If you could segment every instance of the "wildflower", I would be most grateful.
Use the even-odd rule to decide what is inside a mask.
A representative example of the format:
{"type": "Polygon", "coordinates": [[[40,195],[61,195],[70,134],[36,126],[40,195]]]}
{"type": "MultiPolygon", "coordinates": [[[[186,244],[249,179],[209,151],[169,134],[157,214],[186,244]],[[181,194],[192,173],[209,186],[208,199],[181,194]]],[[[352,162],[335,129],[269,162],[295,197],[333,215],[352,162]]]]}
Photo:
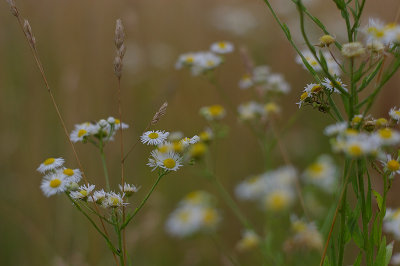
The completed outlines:
{"type": "MultiPolygon", "coordinates": [[[[328,72],[332,75],[339,75],[340,73],[340,69],[339,67],[332,56],[331,56],[329,52],[324,52],[322,53],[325,60],[327,64],[328,70],[328,72]]],[[[322,68],[318,62],[318,61],[314,56],[309,50],[305,50],[301,52],[303,56],[307,62],[314,70],[318,72],[322,72],[322,68]]],[[[297,63],[302,65],[304,69],[308,70],[306,69],[308,68],[304,65],[302,57],[297,55],[296,60],[297,63]]]]}
{"type": "Polygon", "coordinates": [[[367,49],[371,51],[373,53],[379,53],[383,52],[385,48],[383,43],[379,41],[373,40],[367,44],[367,49]]]}
{"type": "Polygon", "coordinates": [[[116,131],[120,129],[122,126],[122,129],[126,129],[129,128],[129,125],[124,123],[120,123],[122,122],[118,119],[115,119],[115,124],[114,122],[115,129],[116,131]]]}
{"type": "Polygon", "coordinates": [[[251,102],[244,103],[238,106],[238,109],[239,119],[245,121],[252,120],[258,117],[264,111],[262,106],[258,103],[253,101],[249,101],[251,102]]]}
{"type": "Polygon", "coordinates": [[[350,58],[358,57],[364,55],[365,53],[365,49],[360,42],[350,42],[352,43],[347,43],[342,46],[342,50],[341,51],[344,56],[350,58]]]}
{"type": "Polygon", "coordinates": [[[264,175],[256,175],[258,176],[253,176],[245,180],[238,185],[235,190],[235,193],[238,198],[244,200],[252,200],[257,199],[261,197],[266,193],[267,189],[267,183],[264,175]]]}
{"type": "Polygon", "coordinates": [[[70,194],[71,198],[75,199],[86,200],[88,199],[88,197],[94,189],[95,187],[95,185],[85,184],[87,185],[80,186],[77,191],[72,191],[70,194]]]}
{"type": "Polygon", "coordinates": [[[303,174],[303,178],[304,178],[306,182],[313,184],[329,192],[333,192],[335,188],[337,181],[336,179],[337,175],[337,170],[335,166],[331,157],[327,155],[321,155],[314,163],[307,167],[303,174]]]}
{"type": "Polygon", "coordinates": [[[193,234],[197,231],[200,230],[201,226],[202,211],[200,207],[194,207],[189,205],[185,205],[178,208],[172,212],[167,220],[166,225],[166,229],[168,233],[174,236],[182,237],[188,236],[193,234]]]}
{"type": "Polygon", "coordinates": [[[194,144],[200,141],[200,137],[196,135],[195,135],[191,138],[187,137],[183,138],[179,141],[180,145],[181,143],[183,147],[186,147],[190,145],[190,144],[194,144]]]}
{"type": "Polygon", "coordinates": [[[290,85],[289,85],[281,74],[271,74],[266,77],[265,84],[260,88],[265,92],[271,92],[287,94],[290,90],[290,85]]]}
{"type": "Polygon", "coordinates": [[[233,52],[234,48],[233,44],[229,42],[223,41],[218,42],[214,43],[210,46],[210,50],[215,53],[220,54],[224,54],[233,52]]]}
{"type": "Polygon", "coordinates": [[[324,130],[324,134],[328,136],[331,136],[343,133],[347,128],[348,127],[347,122],[338,122],[338,123],[327,126],[324,130]]]}
{"type": "Polygon", "coordinates": [[[220,220],[220,217],[218,211],[214,208],[210,206],[203,206],[201,210],[202,218],[201,216],[202,227],[207,230],[214,229],[220,220]]]}
{"type": "Polygon", "coordinates": [[[319,46],[322,47],[328,47],[333,43],[335,42],[335,38],[333,36],[329,35],[324,35],[319,38],[319,46]]]}
{"type": "Polygon", "coordinates": [[[273,102],[270,102],[264,105],[264,114],[268,116],[271,115],[276,115],[280,113],[281,111],[281,110],[280,106],[273,102]]]}
{"type": "Polygon", "coordinates": [[[175,65],[176,69],[180,69],[185,66],[187,67],[191,67],[195,62],[196,54],[194,53],[188,53],[180,55],[175,65]]]}
{"type": "Polygon", "coordinates": [[[358,126],[362,121],[363,119],[363,115],[359,114],[361,115],[356,115],[352,118],[351,125],[354,127],[358,126]]]}
{"type": "Polygon", "coordinates": [[[400,165],[399,158],[396,159],[392,158],[392,156],[388,154],[387,156],[386,154],[386,160],[382,161],[381,162],[384,167],[384,171],[390,173],[390,177],[393,178],[395,174],[400,174],[400,165]]]}
{"type": "Polygon", "coordinates": [[[373,121],[373,123],[378,127],[387,127],[389,124],[388,120],[385,118],[379,118],[373,121]]]}
{"type": "Polygon", "coordinates": [[[149,158],[149,162],[147,165],[154,168],[153,169],[153,170],[159,167],[164,169],[168,171],[177,171],[182,165],[182,157],[178,154],[174,152],[162,153],[161,153],[157,150],[153,150],[151,153],[151,157],[149,158]]]}
{"type": "Polygon", "coordinates": [[[169,132],[167,132],[158,130],[156,131],[148,131],[144,133],[143,134],[141,137],[141,141],[143,144],[152,145],[158,145],[164,142],[167,138],[169,134],[169,132]]]}
{"type": "Polygon", "coordinates": [[[244,251],[252,249],[256,247],[260,244],[261,240],[260,238],[254,231],[250,230],[245,230],[242,234],[242,238],[238,243],[236,246],[239,251],[244,251]]]}
{"type": "Polygon", "coordinates": [[[374,140],[380,144],[386,146],[395,145],[399,143],[400,143],[400,134],[397,132],[389,128],[381,128],[383,129],[379,129],[373,136],[374,140]]]}
{"type": "Polygon", "coordinates": [[[299,107],[300,109],[302,105],[309,99],[311,94],[309,92],[305,91],[301,94],[300,99],[301,100],[297,103],[295,103],[299,105],[299,107]]]}
{"type": "Polygon", "coordinates": [[[210,194],[206,192],[201,190],[196,190],[198,191],[194,191],[187,194],[181,202],[180,204],[187,205],[206,206],[207,206],[212,203],[210,194]]]}
{"type": "Polygon", "coordinates": [[[397,122],[398,123],[400,123],[400,108],[398,108],[394,107],[390,109],[389,114],[390,118],[397,122]]]}
{"type": "Polygon", "coordinates": [[[378,146],[378,143],[372,139],[372,138],[365,134],[357,134],[359,135],[352,136],[348,136],[344,144],[343,150],[347,155],[351,157],[356,158],[367,155],[373,155],[375,154],[378,146]]]}
{"type": "Polygon", "coordinates": [[[199,133],[200,140],[205,143],[206,143],[210,142],[213,138],[214,136],[213,132],[210,128],[206,128],[205,130],[199,133]]]}
{"type": "Polygon", "coordinates": [[[296,217],[291,217],[292,223],[292,230],[295,234],[287,240],[284,244],[284,248],[287,252],[291,251],[295,249],[304,249],[304,248],[317,250],[321,250],[323,247],[323,238],[321,234],[317,229],[314,222],[307,223],[301,220],[296,217]]]}
{"type": "Polygon", "coordinates": [[[244,74],[240,80],[238,85],[240,89],[247,89],[253,86],[254,84],[252,77],[248,74],[244,74]]]}
{"type": "Polygon", "coordinates": [[[104,203],[105,203],[104,201],[107,195],[107,194],[103,189],[101,190],[94,191],[92,196],[87,198],[88,202],[93,202],[97,204],[102,205],[104,207],[105,207],[104,203]]]}
{"type": "Polygon", "coordinates": [[[286,209],[293,203],[294,197],[293,192],[289,190],[285,189],[277,189],[267,194],[265,198],[265,206],[267,210],[276,211],[281,211],[286,209]]]}
{"type": "Polygon", "coordinates": [[[40,165],[36,170],[42,173],[60,168],[64,163],[64,159],[62,158],[48,158],[42,163],[40,165]]]}
{"type": "Polygon", "coordinates": [[[322,82],[322,86],[323,85],[329,90],[332,92],[339,93],[339,94],[341,93],[339,89],[335,88],[338,87],[342,88],[345,91],[347,91],[346,86],[341,80],[342,79],[338,78],[335,79],[337,87],[336,85],[335,87],[331,80],[327,79],[329,78],[324,78],[324,82],[322,82]]]}
{"type": "Polygon", "coordinates": [[[198,75],[203,73],[208,70],[211,70],[217,67],[222,63],[222,58],[217,55],[213,53],[209,52],[201,52],[203,53],[198,53],[195,59],[195,63],[192,68],[192,74],[194,75],[198,75]]]}
{"type": "Polygon", "coordinates": [[[69,182],[72,182],[79,183],[82,177],[82,174],[80,170],[78,169],[62,168],[64,169],[60,169],[60,171],[69,182]]]}
{"type": "Polygon", "coordinates": [[[400,209],[395,209],[387,208],[383,224],[383,228],[386,232],[391,233],[393,234],[395,239],[398,240],[400,240],[400,209]]]}
{"type": "Polygon", "coordinates": [[[108,192],[110,193],[106,193],[106,197],[103,204],[105,207],[114,208],[115,208],[128,205],[128,203],[125,203],[123,200],[123,196],[125,196],[118,193],[112,192],[108,192]]]}
{"type": "Polygon", "coordinates": [[[368,25],[364,27],[362,31],[363,31],[367,38],[367,43],[370,43],[376,41],[383,43],[383,44],[387,45],[392,42],[395,38],[395,32],[396,28],[392,25],[386,25],[380,21],[379,20],[370,18],[369,21],[368,25]]]}
{"type": "Polygon", "coordinates": [[[211,105],[213,106],[206,107],[202,107],[200,110],[200,114],[204,116],[207,120],[211,121],[215,120],[219,120],[225,117],[226,113],[226,112],[223,106],[219,105],[211,105]]]}
{"type": "Polygon", "coordinates": [[[85,138],[91,134],[91,130],[93,129],[93,125],[89,123],[84,123],[76,125],[75,124],[75,129],[71,132],[70,137],[71,141],[77,143],[75,142],[80,142],[84,140],[85,138]]]}
{"type": "Polygon", "coordinates": [[[253,81],[258,84],[266,82],[267,79],[271,72],[270,69],[270,67],[266,65],[262,65],[260,66],[256,66],[253,70],[253,75],[252,73],[253,79],[253,81]]]}
{"type": "Polygon", "coordinates": [[[137,187],[134,185],[129,184],[125,183],[123,188],[121,184],[119,184],[119,187],[120,191],[124,193],[126,197],[129,197],[135,193],[139,191],[140,187],[137,187]]]}
{"type": "Polygon", "coordinates": [[[199,142],[194,144],[190,147],[189,152],[191,158],[200,158],[205,154],[207,150],[207,146],[203,143],[201,142],[199,142]]]}
{"type": "Polygon", "coordinates": [[[304,90],[304,92],[306,92],[310,94],[317,93],[321,91],[322,90],[322,86],[320,84],[310,83],[311,84],[307,84],[304,90]]]}
{"type": "Polygon", "coordinates": [[[171,132],[168,136],[168,141],[175,142],[173,141],[178,141],[184,137],[183,133],[180,131],[174,131],[176,132],[171,132]]]}
{"type": "Polygon", "coordinates": [[[65,191],[66,191],[67,185],[68,183],[63,175],[58,172],[50,174],[49,174],[44,177],[41,184],[41,188],[43,192],[46,197],[49,197],[55,194],[61,193],[65,191]]]}

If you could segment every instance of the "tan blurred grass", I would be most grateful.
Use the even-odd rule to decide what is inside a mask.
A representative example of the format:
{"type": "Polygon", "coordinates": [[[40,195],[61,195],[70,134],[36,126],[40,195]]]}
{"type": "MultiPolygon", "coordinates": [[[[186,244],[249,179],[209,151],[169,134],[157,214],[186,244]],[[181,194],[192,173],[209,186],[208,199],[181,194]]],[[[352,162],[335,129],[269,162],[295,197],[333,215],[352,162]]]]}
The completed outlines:
{"type": "MultiPolygon", "coordinates": [[[[283,104],[286,118],[296,111],[295,103],[302,86],[310,80],[300,66],[294,64],[294,52],[287,44],[261,1],[158,1],[54,1],[17,1],[24,16],[28,17],[35,33],[43,63],[69,128],[79,122],[117,115],[116,99],[116,85],[112,72],[114,20],[119,17],[123,19],[127,33],[127,59],[123,82],[123,104],[125,116],[131,128],[126,134],[127,143],[133,143],[163,101],[168,99],[169,107],[166,117],[158,124],[158,128],[169,130],[182,130],[188,135],[193,135],[204,127],[205,123],[197,114],[200,106],[224,102],[205,80],[191,77],[189,73],[174,70],[173,65],[178,53],[206,49],[211,42],[222,39],[231,40],[237,45],[246,45],[257,63],[270,65],[275,72],[282,72],[292,85],[292,91],[283,104]],[[242,7],[250,10],[260,25],[245,36],[236,36],[217,30],[209,22],[211,9],[223,5],[242,7]]],[[[75,166],[72,154],[22,35],[3,0],[0,4],[0,114],[2,124],[0,132],[2,181],[0,201],[0,265],[110,265],[112,259],[101,239],[62,197],[45,198],[39,189],[40,175],[35,172],[37,165],[47,156],[64,156],[69,164],[75,166]]],[[[207,183],[194,175],[190,167],[175,175],[168,176],[143,212],[129,229],[128,242],[135,265],[218,265],[222,257],[206,237],[184,242],[169,238],[163,231],[163,222],[178,200],[192,189],[211,189],[207,183]]],[[[256,142],[248,131],[236,123],[236,119],[230,113],[226,121],[232,126],[230,136],[220,144],[218,154],[219,170],[224,182],[230,189],[244,176],[262,171],[261,156],[256,142]]],[[[322,129],[326,123],[321,115],[303,109],[298,121],[285,139],[295,161],[301,165],[307,163],[318,154],[329,150],[325,139],[317,135],[316,129],[322,129]],[[304,147],[308,147],[308,154],[303,154],[304,147]]],[[[238,54],[233,54],[219,71],[219,79],[235,103],[251,99],[251,93],[238,91],[237,78],[245,71],[238,54]]],[[[145,164],[149,149],[139,146],[127,161],[127,180],[143,186],[137,200],[142,197],[154,178],[145,164]]],[[[87,175],[98,184],[103,184],[100,160],[92,147],[77,145],[87,175]]],[[[390,107],[399,103],[398,75],[386,87],[374,112],[377,116],[386,114],[390,107]]],[[[394,18],[398,3],[394,0],[370,1],[367,7],[367,14],[389,20],[394,18]]],[[[228,246],[232,248],[239,237],[241,228],[226,208],[224,214],[225,222],[221,232],[228,246]]],[[[333,4],[316,3],[312,8],[325,23],[339,16],[333,12],[333,4]]],[[[119,178],[118,145],[110,145],[107,149],[110,168],[114,170],[115,184],[119,178]]],[[[284,17],[294,32],[298,26],[292,11],[281,2],[284,11],[290,12],[284,17]]],[[[389,204],[399,204],[400,200],[392,194],[388,199],[389,204]]],[[[338,37],[340,28],[336,30],[336,23],[331,21],[330,25],[338,37]]],[[[257,219],[259,212],[253,207],[249,214],[257,219]]],[[[275,164],[281,163],[281,159],[275,159],[275,164]]]]}

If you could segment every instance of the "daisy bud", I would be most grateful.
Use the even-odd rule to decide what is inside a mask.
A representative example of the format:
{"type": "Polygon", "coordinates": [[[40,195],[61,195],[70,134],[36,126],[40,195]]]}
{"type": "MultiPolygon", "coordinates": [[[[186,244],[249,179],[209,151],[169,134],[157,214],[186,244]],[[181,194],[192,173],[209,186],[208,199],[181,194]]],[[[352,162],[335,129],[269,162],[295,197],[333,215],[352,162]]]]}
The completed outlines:
{"type": "Polygon", "coordinates": [[[113,124],[115,123],[115,118],[114,117],[110,117],[107,119],[108,123],[113,124]]]}
{"type": "Polygon", "coordinates": [[[103,119],[101,119],[98,124],[99,124],[99,126],[104,128],[105,127],[108,125],[107,121],[103,119]]]}
{"type": "Polygon", "coordinates": [[[319,46],[322,47],[327,47],[333,43],[334,43],[335,39],[335,38],[330,35],[322,35],[324,36],[320,37],[319,42],[320,40],[319,46]]]}
{"type": "Polygon", "coordinates": [[[351,58],[362,56],[365,52],[365,49],[360,42],[350,42],[352,43],[347,43],[342,46],[342,51],[341,49],[342,54],[346,57],[351,58]]]}

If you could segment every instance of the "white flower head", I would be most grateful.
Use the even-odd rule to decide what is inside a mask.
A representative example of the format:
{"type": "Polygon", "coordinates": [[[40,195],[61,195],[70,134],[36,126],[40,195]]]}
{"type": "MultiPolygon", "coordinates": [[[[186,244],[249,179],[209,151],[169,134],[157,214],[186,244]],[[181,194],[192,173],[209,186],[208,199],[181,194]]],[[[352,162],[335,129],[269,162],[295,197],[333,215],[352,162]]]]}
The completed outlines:
{"type": "Polygon", "coordinates": [[[119,184],[119,188],[121,192],[125,193],[125,196],[129,197],[135,193],[139,191],[140,187],[137,187],[134,185],[129,184],[125,183],[123,188],[121,185],[122,184],[119,184]]]}
{"type": "Polygon", "coordinates": [[[337,169],[333,162],[332,158],[327,155],[320,155],[314,163],[307,167],[303,174],[303,177],[306,182],[313,184],[323,189],[328,192],[334,192],[336,188],[337,180],[337,169]]]}
{"type": "Polygon", "coordinates": [[[84,122],[86,123],[77,124],[72,132],[71,131],[70,137],[71,141],[76,143],[77,142],[81,142],[83,141],[85,137],[87,137],[93,133],[93,129],[94,125],[88,122],[84,122]]]}
{"type": "Polygon", "coordinates": [[[119,119],[115,119],[115,124],[114,122],[115,130],[119,130],[122,126],[122,129],[126,129],[129,128],[129,125],[120,121],[119,119]]]}
{"type": "Polygon", "coordinates": [[[201,228],[202,220],[202,211],[201,207],[195,207],[188,205],[184,205],[179,207],[172,212],[167,220],[166,225],[166,231],[170,234],[177,237],[184,237],[189,236],[197,232],[201,228]]]}
{"type": "Polygon", "coordinates": [[[103,190],[98,190],[94,191],[92,196],[88,197],[87,201],[88,200],[90,202],[95,202],[97,204],[104,206],[104,201],[107,195],[107,193],[102,189],[103,190]]]}
{"type": "Polygon", "coordinates": [[[238,84],[239,88],[243,90],[248,89],[254,85],[254,83],[252,77],[248,74],[244,74],[246,75],[243,75],[241,79],[240,79],[238,84]]]}
{"type": "MultiPolygon", "coordinates": [[[[332,82],[328,78],[324,78],[324,81],[322,83],[326,88],[332,92],[338,93],[339,94],[341,93],[339,89],[336,88],[332,82]]],[[[335,80],[337,84],[336,85],[340,87],[345,91],[347,92],[346,85],[343,83],[342,82],[340,78],[336,78],[335,80]]]]}
{"type": "Polygon", "coordinates": [[[400,142],[400,134],[396,131],[393,130],[389,128],[382,128],[375,132],[372,138],[378,143],[381,145],[385,146],[389,146],[399,144],[400,142]]]}
{"type": "Polygon", "coordinates": [[[149,159],[149,161],[147,165],[151,167],[152,167],[154,171],[156,168],[160,168],[164,169],[168,171],[177,171],[182,165],[182,158],[179,154],[174,152],[162,153],[157,150],[153,150],[149,159]]]}
{"type": "Polygon", "coordinates": [[[250,230],[245,230],[242,234],[242,238],[237,244],[236,248],[240,251],[244,251],[252,249],[256,247],[260,244],[261,240],[261,239],[254,231],[250,230]]]}
{"type": "Polygon", "coordinates": [[[57,169],[63,166],[64,162],[64,159],[62,158],[48,158],[42,163],[40,165],[36,170],[42,173],[46,173],[45,172],[57,169]]]}
{"type": "Polygon", "coordinates": [[[124,202],[123,197],[125,196],[118,193],[112,192],[108,192],[110,193],[106,193],[106,197],[103,204],[105,208],[106,207],[111,208],[115,208],[128,205],[128,203],[124,202]]]}
{"type": "Polygon", "coordinates": [[[252,120],[257,118],[262,114],[264,113],[264,109],[262,105],[256,102],[252,101],[241,104],[241,105],[238,106],[238,111],[239,119],[245,121],[247,121],[252,120]]]}
{"type": "Polygon", "coordinates": [[[392,119],[398,123],[400,123],[400,108],[393,107],[389,112],[389,115],[391,118],[392,119]]]}
{"type": "Polygon", "coordinates": [[[55,194],[61,193],[65,191],[66,191],[68,183],[63,175],[58,172],[50,174],[49,174],[44,177],[41,184],[41,188],[43,192],[46,197],[49,197],[55,194]]]}
{"type": "Polygon", "coordinates": [[[225,54],[230,53],[234,51],[234,46],[232,43],[224,41],[220,41],[220,42],[213,43],[210,47],[210,50],[215,53],[220,54],[225,54]]]}
{"type": "Polygon", "coordinates": [[[143,144],[152,145],[158,145],[166,141],[167,138],[169,134],[169,132],[167,132],[158,130],[156,131],[148,131],[144,133],[143,134],[141,137],[141,141],[143,144]]]}
{"type": "Polygon", "coordinates": [[[270,67],[266,65],[262,65],[254,67],[252,75],[254,83],[261,84],[259,83],[264,83],[268,80],[267,79],[271,72],[270,69],[270,67]]]}
{"type": "Polygon", "coordinates": [[[226,111],[224,107],[220,105],[216,104],[216,105],[202,107],[200,110],[200,114],[209,121],[220,120],[225,117],[226,113],[226,111]]]}
{"type": "Polygon", "coordinates": [[[62,175],[70,182],[79,183],[82,178],[82,174],[80,170],[78,169],[64,168],[59,170],[62,175]]]}
{"type": "Polygon", "coordinates": [[[399,158],[396,159],[392,158],[392,156],[388,154],[387,153],[385,160],[381,162],[384,167],[384,169],[385,171],[390,173],[390,177],[393,178],[395,174],[400,174],[400,165],[399,158]]]}
{"type": "Polygon", "coordinates": [[[338,122],[338,123],[327,126],[324,130],[324,134],[328,136],[331,136],[341,134],[345,131],[346,131],[347,127],[348,127],[347,122],[338,122]]]}
{"type": "Polygon", "coordinates": [[[86,200],[87,200],[92,191],[94,190],[95,186],[96,185],[85,184],[87,185],[80,186],[77,191],[74,191],[70,193],[71,198],[75,199],[86,200]]]}

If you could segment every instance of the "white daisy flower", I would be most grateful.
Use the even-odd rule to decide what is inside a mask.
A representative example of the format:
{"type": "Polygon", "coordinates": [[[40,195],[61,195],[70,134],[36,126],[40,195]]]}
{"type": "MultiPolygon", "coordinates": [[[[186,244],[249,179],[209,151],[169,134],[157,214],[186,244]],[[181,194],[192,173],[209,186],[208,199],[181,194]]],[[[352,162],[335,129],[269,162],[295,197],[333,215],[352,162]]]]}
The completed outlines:
{"type": "Polygon", "coordinates": [[[216,120],[220,120],[225,117],[226,113],[226,111],[224,107],[220,105],[214,105],[210,106],[206,106],[201,108],[200,110],[200,114],[205,118],[210,121],[216,120]]]}
{"type": "Polygon", "coordinates": [[[87,122],[79,124],[77,124],[72,132],[71,131],[70,137],[71,141],[76,143],[84,140],[84,138],[92,134],[93,132],[93,126],[91,123],[87,122]]]}
{"type": "Polygon", "coordinates": [[[374,141],[372,138],[365,134],[359,134],[354,136],[349,136],[345,142],[343,149],[345,150],[343,150],[347,155],[351,157],[356,158],[366,155],[373,155],[378,148],[379,146],[378,142],[374,141]]]}
{"type": "Polygon", "coordinates": [[[192,72],[194,75],[198,74],[198,71],[202,72],[213,69],[219,66],[222,62],[222,58],[219,56],[211,52],[202,52],[198,53],[195,59],[195,62],[194,67],[198,67],[199,69],[197,70],[192,68],[192,72]]]}
{"type": "Polygon", "coordinates": [[[249,88],[253,86],[254,84],[252,77],[248,74],[244,74],[246,75],[243,75],[241,79],[240,79],[238,84],[239,88],[244,90],[249,88]]]}
{"type": "Polygon", "coordinates": [[[290,87],[289,83],[287,83],[282,74],[278,74],[274,73],[269,75],[268,75],[266,79],[266,83],[261,87],[265,92],[271,92],[282,93],[286,94],[290,92],[290,87]]]}
{"type": "Polygon", "coordinates": [[[347,122],[338,122],[338,123],[327,126],[324,130],[324,134],[328,136],[331,136],[341,134],[345,131],[346,131],[347,127],[348,127],[347,122]]]}
{"type": "Polygon", "coordinates": [[[270,103],[266,103],[263,107],[264,112],[263,114],[268,117],[268,116],[272,115],[276,115],[280,113],[281,111],[281,107],[277,104],[273,102],[268,102],[270,103]]]}
{"type": "Polygon", "coordinates": [[[206,192],[201,190],[196,190],[198,191],[193,191],[189,193],[185,196],[183,200],[181,200],[180,205],[193,205],[193,206],[197,205],[206,206],[212,203],[212,198],[210,194],[206,192]]]}
{"type": "Polygon", "coordinates": [[[271,72],[270,69],[270,67],[266,65],[262,65],[260,66],[256,66],[253,70],[253,81],[256,83],[263,83],[267,81],[267,79],[271,72]]]}
{"type": "Polygon", "coordinates": [[[115,119],[115,130],[119,130],[122,126],[122,129],[126,129],[129,128],[129,125],[122,122],[121,124],[121,121],[119,119],[115,119]]]}
{"type": "Polygon", "coordinates": [[[244,200],[254,200],[259,198],[266,193],[267,189],[267,185],[268,185],[265,179],[262,175],[256,175],[258,176],[253,176],[245,180],[238,185],[235,190],[235,193],[238,198],[244,200]]]}
{"type": "Polygon", "coordinates": [[[317,93],[322,90],[322,88],[320,84],[313,83],[307,84],[303,91],[306,92],[309,94],[317,93]]]}
{"type": "MultiPolygon", "coordinates": [[[[339,75],[341,71],[339,67],[329,52],[323,52],[323,55],[326,61],[328,69],[328,72],[332,75],[339,75]]],[[[314,70],[318,72],[322,72],[322,69],[317,60],[311,52],[312,51],[306,50],[304,50],[300,53],[302,53],[305,59],[308,63],[314,70]]],[[[299,55],[295,58],[297,63],[302,65],[304,69],[308,70],[307,69],[307,68],[304,64],[301,57],[299,55]]]]}
{"type": "Polygon", "coordinates": [[[38,172],[44,173],[48,171],[57,169],[63,166],[64,162],[64,159],[62,158],[48,158],[42,163],[40,165],[37,169],[38,172]]]}
{"type": "Polygon", "coordinates": [[[88,197],[87,201],[88,200],[90,202],[95,202],[97,204],[104,206],[104,201],[107,195],[107,194],[103,189],[101,190],[94,191],[92,196],[88,197]]]}
{"type": "Polygon", "coordinates": [[[206,143],[211,141],[214,137],[214,134],[211,128],[206,128],[206,129],[199,133],[199,137],[201,141],[206,143]]]}
{"type": "Polygon", "coordinates": [[[196,53],[187,53],[180,55],[175,65],[176,70],[177,69],[180,69],[185,66],[188,67],[192,66],[195,62],[196,57],[196,53]]]}
{"type": "Polygon", "coordinates": [[[351,125],[354,127],[358,126],[362,121],[363,119],[363,115],[359,114],[360,115],[356,115],[352,118],[351,125]]]}
{"type": "MultiPolygon", "coordinates": [[[[326,88],[332,92],[339,93],[339,94],[341,93],[333,84],[328,78],[324,78],[324,81],[322,83],[326,88]]],[[[340,78],[336,78],[337,85],[339,85],[343,90],[347,92],[346,85],[343,83],[342,82],[340,78]]]]}
{"type": "Polygon", "coordinates": [[[313,184],[323,189],[328,192],[332,192],[336,189],[337,179],[337,169],[333,162],[332,158],[327,155],[321,155],[314,163],[307,167],[303,174],[303,177],[306,182],[313,184]]]}
{"type": "Polygon", "coordinates": [[[381,145],[385,146],[389,146],[399,144],[400,142],[400,134],[396,131],[393,130],[389,128],[383,128],[374,133],[372,138],[381,145]]]}
{"type": "Polygon", "coordinates": [[[295,104],[299,105],[299,108],[301,108],[301,106],[305,103],[306,103],[307,100],[310,99],[310,98],[312,94],[309,92],[305,91],[301,94],[300,99],[300,101],[295,104]]]}
{"type": "Polygon", "coordinates": [[[59,172],[47,175],[43,178],[41,185],[41,188],[45,196],[48,197],[52,196],[52,195],[64,192],[67,188],[68,182],[66,182],[65,177],[61,174],[59,172]]]}
{"type": "Polygon", "coordinates": [[[280,211],[288,209],[294,202],[295,196],[295,195],[292,189],[278,188],[274,189],[268,193],[266,195],[264,199],[264,206],[267,210],[274,211],[280,211]]]}
{"type": "Polygon", "coordinates": [[[170,234],[177,237],[184,237],[189,236],[200,230],[202,222],[202,217],[203,213],[201,207],[194,207],[190,205],[184,205],[176,209],[172,212],[167,220],[166,225],[166,231],[170,234]]]}
{"type": "Polygon", "coordinates": [[[383,225],[384,232],[385,231],[393,234],[395,239],[398,240],[400,240],[400,209],[392,209],[388,208],[385,215],[383,225]]]}
{"type": "Polygon", "coordinates": [[[194,144],[200,141],[200,137],[196,135],[191,138],[186,137],[180,140],[180,143],[185,147],[186,147],[191,144],[194,144]]]}
{"type": "Polygon", "coordinates": [[[158,150],[154,150],[151,152],[151,156],[149,159],[148,166],[153,167],[153,170],[158,167],[162,168],[168,171],[177,171],[182,165],[182,157],[178,154],[174,152],[162,153],[161,154],[158,150]]]}
{"type": "Polygon", "coordinates": [[[94,189],[95,187],[95,185],[92,185],[88,184],[86,185],[80,186],[77,191],[74,191],[70,193],[71,198],[75,199],[86,200],[87,200],[88,197],[94,189]]]}
{"type": "Polygon", "coordinates": [[[82,178],[82,174],[80,170],[78,169],[77,169],[64,168],[59,170],[69,182],[79,183],[82,178]]]}
{"type": "Polygon", "coordinates": [[[261,240],[261,239],[254,231],[250,230],[245,230],[242,234],[242,239],[237,243],[236,248],[240,251],[244,251],[252,249],[256,247],[260,244],[261,240]]]}
{"type": "Polygon", "coordinates": [[[184,134],[180,131],[174,131],[176,132],[172,132],[169,134],[167,139],[172,142],[181,140],[184,136],[184,134]]]}
{"type": "Polygon", "coordinates": [[[365,26],[362,30],[365,35],[366,35],[367,39],[367,43],[370,43],[376,41],[380,42],[386,45],[387,45],[396,40],[396,28],[397,28],[395,24],[389,24],[385,25],[384,23],[377,19],[370,18],[367,26],[365,26]]]}
{"type": "Polygon", "coordinates": [[[143,134],[141,137],[141,141],[143,144],[152,145],[158,145],[164,142],[167,138],[169,134],[169,132],[167,132],[158,130],[156,131],[148,131],[144,133],[143,134]]]}
{"type": "Polygon", "coordinates": [[[264,110],[262,105],[256,102],[252,101],[238,105],[238,111],[239,119],[245,121],[252,120],[260,116],[260,114],[262,114],[264,110]]]}
{"type": "Polygon", "coordinates": [[[381,161],[385,171],[390,173],[390,177],[391,175],[392,179],[395,174],[400,174],[400,167],[399,158],[396,159],[392,158],[392,156],[388,154],[387,153],[385,161],[381,161]]]}
{"type": "Polygon", "coordinates": [[[389,112],[389,116],[395,121],[398,123],[400,123],[400,108],[393,107],[389,112]]]}
{"type": "Polygon", "coordinates": [[[210,50],[215,53],[219,54],[223,54],[230,53],[234,51],[234,46],[232,43],[224,41],[220,41],[220,42],[213,43],[210,47],[210,50]]]}
{"type": "Polygon", "coordinates": [[[208,206],[201,206],[201,226],[203,227],[202,230],[211,230],[215,229],[215,228],[221,219],[219,212],[214,207],[208,206]]]}
{"type": "Polygon", "coordinates": [[[139,191],[140,187],[137,187],[134,185],[129,184],[125,183],[123,188],[121,184],[119,184],[119,187],[120,191],[124,193],[125,195],[125,196],[129,197],[135,193],[139,191]]]}
{"type": "Polygon", "coordinates": [[[129,203],[124,202],[123,197],[125,196],[118,193],[112,192],[108,192],[110,193],[106,193],[106,197],[103,204],[105,207],[114,208],[115,208],[128,205],[129,203]]]}

